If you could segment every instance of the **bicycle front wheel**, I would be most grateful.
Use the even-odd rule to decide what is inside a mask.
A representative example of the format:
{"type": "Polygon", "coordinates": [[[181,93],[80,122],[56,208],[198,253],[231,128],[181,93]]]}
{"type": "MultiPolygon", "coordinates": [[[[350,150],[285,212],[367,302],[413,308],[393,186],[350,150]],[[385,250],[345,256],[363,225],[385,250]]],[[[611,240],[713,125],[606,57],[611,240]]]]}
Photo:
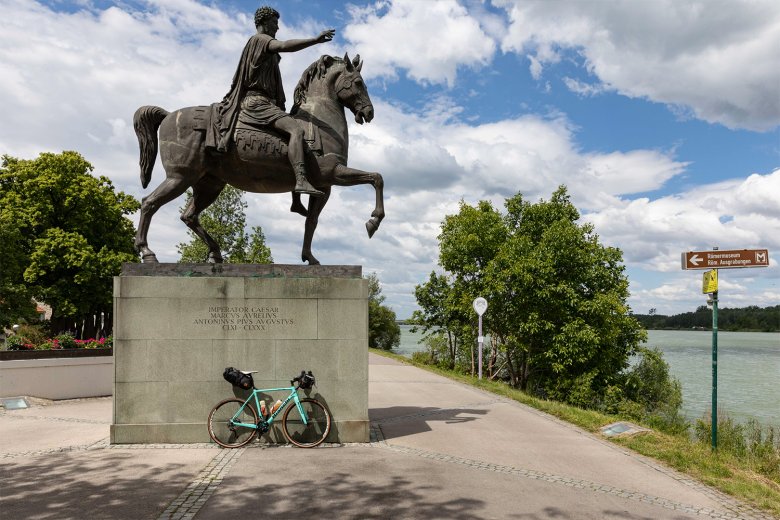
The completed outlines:
{"type": "Polygon", "coordinates": [[[307,419],[305,423],[295,402],[291,403],[285,411],[282,422],[284,435],[290,443],[303,448],[309,448],[317,446],[323,442],[329,433],[331,425],[331,418],[325,406],[315,399],[307,398],[299,400],[307,419]]]}
{"type": "Polygon", "coordinates": [[[239,399],[233,398],[219,402],[211,411],[208,418],[208,429],[211,439],[222,447],[229,448],[236,448],[248,444],[255,436],[258,430],[254,426],[258,421],[256,411],[249,405],[243,406],[245,402],[239,399]],[[254,427],[242,426],[235,423],[249,424],[254,427]]]}

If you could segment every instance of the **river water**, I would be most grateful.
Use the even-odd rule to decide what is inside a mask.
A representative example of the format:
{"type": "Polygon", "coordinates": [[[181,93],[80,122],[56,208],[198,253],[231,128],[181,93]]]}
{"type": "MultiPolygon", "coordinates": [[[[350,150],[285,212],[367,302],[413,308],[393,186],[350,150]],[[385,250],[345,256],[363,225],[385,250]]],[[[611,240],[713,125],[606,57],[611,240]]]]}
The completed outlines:
{"type": "MultiPolygon", "coordinates": [[[[719,415],[726,414],[740,422],[753,418],[765,425],[780,426],[780,333],[728,332],[720,331],[718,335],[718,403],[719,415]]],[[[683,413],[690,421],[700,418],[711,410],[712,383],[712,333],[708,331],[663,331],[649,330],[647,346],[661,348],[672,375],[681,381],[683,394],[683,413]]],[[[394,352],[407,356],[424,348],[418,342],[422,335],[410,333],[410,326],[401,325],[401,344],[394,352]]]]}

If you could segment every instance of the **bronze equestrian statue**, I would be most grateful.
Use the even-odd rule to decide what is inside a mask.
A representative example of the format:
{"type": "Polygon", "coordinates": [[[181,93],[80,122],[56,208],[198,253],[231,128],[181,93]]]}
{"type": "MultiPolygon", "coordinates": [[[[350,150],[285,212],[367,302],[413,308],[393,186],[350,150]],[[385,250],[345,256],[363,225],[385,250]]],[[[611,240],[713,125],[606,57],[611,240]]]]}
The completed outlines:
{"type": "Polygon", "coordinates": [[[284,112],[285,99],[278,68],[279,52],[292,52],[332,39],[334,30],[326,30],[313,39],[280,41],[275,39],[279,15],[275,10],[265,7],[257,10],[255,21],[258,33],[252,36],[245,47],[230,90],[223,101],[210,106],[188,107],[170,113],[160,107],[146,106],[139,108],[134,115],[134,125],[140,147],[141,182],[144,188],[149,184],[158,149],[167,177],[149,196],[143,198],[135,246],[145,263],[157,262],[155,254],[148,248],[147,236],[151,219],[157,210],[192,187],[193,196],[180,217],[209,247],[208,262],[222,263],[220,246],[201,226],[198,217],[217,197],[227,183],[243,190],[258,193],[294,192],[291,210],[306,216],[302,260],[312,265],[319,264],[310,249],[319,216],[329,197],[332,186],[373,185],[376,193],[375,208],[366,224],[369,237],[373,236],[384,216],[382,175],[347,167],[349,140],[344,108],[350,109],[357,123],[370,122],[373,117],[373,106],[360,73],[362,66],[359,56],[352,60],[324,55],[305,70],[294,92],[294,104],[289,115],[284,112]],[[300,201],[300,193],[309,194],[308,208],[304,208],[300,201]]]}

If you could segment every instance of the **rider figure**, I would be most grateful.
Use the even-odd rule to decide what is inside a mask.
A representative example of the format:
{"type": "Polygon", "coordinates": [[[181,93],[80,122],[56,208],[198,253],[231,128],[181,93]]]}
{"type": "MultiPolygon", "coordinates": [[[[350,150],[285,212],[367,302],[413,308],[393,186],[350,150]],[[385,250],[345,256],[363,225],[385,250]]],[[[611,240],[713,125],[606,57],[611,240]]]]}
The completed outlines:
{"type": "Polygon", "coordinates": [[[313,187],[307,179],[304,158],[304,132],[300,125],[285,112],[285,98],[279,66],[280,52],[295,52],[317,44],[331,41],[335,33],[333,29],[323,31],[316,38],[280,41],[275,39],[280,15],[275,9],[267,6],[258,9],[255,14],[255,24],[257,31],[246,44],[239,62],[230,90],[221,103],[213,105],[212,128],[207,132],[206,148],[217,153],[226,151],[237,121],[256,127],[270,127],[289,136],[288,157],[295,173],[296,183],[293,193],[323,196],[322,192],[313,187]]]}

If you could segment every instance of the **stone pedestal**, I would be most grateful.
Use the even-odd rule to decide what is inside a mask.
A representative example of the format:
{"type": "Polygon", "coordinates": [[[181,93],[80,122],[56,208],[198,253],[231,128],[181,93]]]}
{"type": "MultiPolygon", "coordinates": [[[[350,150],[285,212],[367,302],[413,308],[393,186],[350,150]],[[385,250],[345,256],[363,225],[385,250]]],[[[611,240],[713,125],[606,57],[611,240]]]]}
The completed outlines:
{"type": "MultiPolygon", "coordinates": [[[[283,387],[302,370],[312,370],[318,384],[309,394],[325,403],[333,416],[333,428],[328,442],[367,442],[369,438],[368,407],[368,286],[359,266],[225,265],[196,264],[124,264],[121,276],[114,278],[114,359],[115,371],[112,443],[192,443],[209,441],[206,424],[209,411],[219,401],[237,392],[221,377],[225,367],[232,366],[244,370],[258,370],[253,379],[258,388],[283,387]]],[[[266,435],[266,440],[282,440],[279,429],[266,435]]]]}

